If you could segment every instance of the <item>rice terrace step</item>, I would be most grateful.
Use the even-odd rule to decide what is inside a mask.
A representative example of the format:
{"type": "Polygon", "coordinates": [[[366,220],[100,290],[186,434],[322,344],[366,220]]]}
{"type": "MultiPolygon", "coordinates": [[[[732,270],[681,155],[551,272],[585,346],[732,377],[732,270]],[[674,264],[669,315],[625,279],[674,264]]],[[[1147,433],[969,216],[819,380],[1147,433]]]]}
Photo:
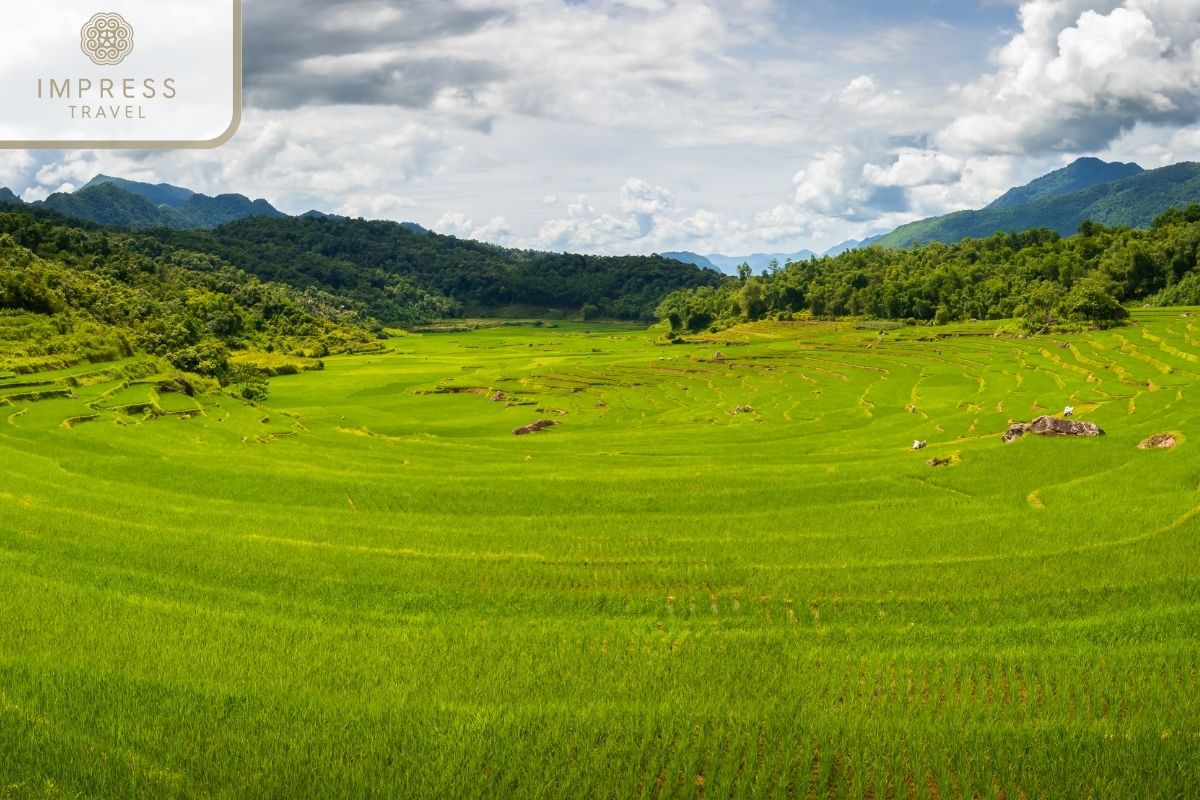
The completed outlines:
{"type": "MultiPolygon", "coordinates": [[[[139,749],[162,736],[158,714],[170,706],[180,736],[204,733],[218,750],[272,757],[291,737],[272,723],[280,715],[311,714],[313,754],[349,747],[358,735],[338,722],[374,708],[364,748],[380,757],[397,740],[446,751],[455,770],[409,765],[406,779],[380,771],[374,756],[351,769],[352,782],[405,781],[445,787],[448,774],[473,774],[475,757],[500,765],[512,741],[559,759],[572,747],[601,747],[624,764],[643,749],[661,754],[645,772],[621,773],[628,787],[695,769],[720,786],[714,753],[732,753],[770,786],[825,786],[856,767],[873,786],[922,777],[941,786],[1050,786],[1056,780],[1040,766],[1011,771],[1032,738],[1054,765],[1067,749],[1111,780],[1149,748],[1182,758],[1193,747],[1198,657],[1185,633],[1196,608],[1183,579],[1195,541],[1200,504],[1189,447],[1137,449],[1165,427],[1186,431],[1200,410],[1194,344],[1180,316],[1136,313],[1134,324],[1180,352],[1154,347],[1170,374],[1133,355],[1111,331],[1064,336],[1065,349],[1036,338],[974,336],[996,326],[986,322],[932,340],[920,329],[877,330],[846,324],[746,324],[724,334],[743,343],[715,360],[709,340],[663,346],[659,334],[564,323],[554,329],[491,327],[390,339],[384,353],[325,357],[325,368],[273,378],[270,398],[257,409],[226,397],[160,391],[154,379],[72,389],[94,411],[69,412],[66,398],[16,401],[0,439],[4,529],[55,531],[38,545],[39,562],[7,561],[4,613],[45,607],[47,626],[5,630],[0,641],[27,666],[5,671],[4,751],[23,753],[22,720],[54,716],[56,704],[85,707],[100,685],[139,749]],[[1000,442],[1012,419],[1072,404],[1109,434],[1092,440],[1000,442]],[[171,676],[157,689],[95,673],[110,647],[101,618],[156,634],[127,642],[123,658],[135,674],[171,676]],[[530,411],[491,399],[497,387],[561,412],[551,433],[515,437],[530,411]],[[564,712],[539,702],[546,695],[595,702],[597,729],[563,729],[564,712]],[[290,671],[297,664],[334,704],[299,705],[290,671]],[[109,589],[85,579],[74,558],[85,547],[108,576],[109,589]],[[965,734],[982,743],[992,759],[947,762],[965,734]],[[43,666],[27,648],[60,647],[73,642],[70,662],[43,666]],[[1137,486],[1160,486],[1155,503],[1128,514],[1137,486]],[[129,427],[154,405],[176,416],[129,427]],[[57,700],[36,693],[45,675],[56,675],[57,700]],[[209,728],[211,714],[231,714],[235,724],[209,728]],[[891,753],[879,762],[850,762],[863,752],[891,753]],[[356,639],[350,660],[340,642],[356,639]]],[[[210,758],[175,749],[181,777],[220,769],[210,758]]],[[[31,545],[5,535],[8,553],[29,553],[31,545]]],[[[53,751],[69,755],[76,739],[64,734],[53,751]]],[[[96,710],[99,736],[117,724],[96,710]]],[[[280,774],[260,785],[300,785],[280,774]]]]}

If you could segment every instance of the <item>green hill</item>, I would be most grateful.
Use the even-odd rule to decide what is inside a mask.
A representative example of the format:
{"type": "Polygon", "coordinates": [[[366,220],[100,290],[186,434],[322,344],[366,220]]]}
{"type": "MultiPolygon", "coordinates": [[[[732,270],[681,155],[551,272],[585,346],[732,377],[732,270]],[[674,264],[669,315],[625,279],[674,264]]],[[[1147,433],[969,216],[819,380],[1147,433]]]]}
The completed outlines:
{"type": "Polygon", "coordinates": [[[1027,193],[1040,199],[1011,206],[1017,196],[1010,192],[1001,198],[1000,205],[976,211],[962,211],[901,226],[878,242],[882,247],[897,248],[936,242],[951,244],[967,238],[985,238],[997,232],[1022,231],[1038,228],[1049,228],[1064,236],[1074,233],[1083,222],[1090,220],[1107,226],[1145,228],[1158,216],[1169,209],[1200,203],[1200,163],[1186,162],[1140,173],[1121,179],[1058,195],[1046,194],[1053,189],[1047,184],[1035,187],[1027,193]]]}
{"type": "Polygon", "coordinates": [[[719,285],[719,273],[659,256],[598,256],[518,250],[416,230],[397,222],[309,216],[302,218],[249,218],[204,231],[154,231],[153,237],[173,245],[213,253],[264,279],[334,292],[354,298],[374,316],[389,323],[409,321],[394,308],[393,298],[418,287],[451,303],[428,309],[431,314],[444,316],[462,311],[483,315],[553,311],[632,320],[651,320],[659,300],[676,289],[719,285]]]}
{"type": "Polygon", "coordinates": [[[1041,177],[1024,186],[1011,189],[986,208],[993,209],[1013,208],[1049,198],[1062,196],[1136,175],[1144,171],[1139,165],[1132,163],[1107,162],[1094,158],[1080,158],[1068,166],[1041,177]]]}

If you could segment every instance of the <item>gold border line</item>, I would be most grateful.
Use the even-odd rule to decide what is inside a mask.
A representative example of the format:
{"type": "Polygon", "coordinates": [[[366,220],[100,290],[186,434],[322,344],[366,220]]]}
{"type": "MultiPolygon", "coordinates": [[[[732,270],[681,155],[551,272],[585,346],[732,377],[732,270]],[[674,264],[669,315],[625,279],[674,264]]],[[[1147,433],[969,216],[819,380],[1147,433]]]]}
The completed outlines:
{"type": "Polygon", "coordinates": [[[78,140],[0,141],[0,149],[59,150],[99,149],[212,149],[227,143],[237,132],[241,124],[243,95],[242,76],[243,69],[242,0],[233,0],[233,106],[231,124],[222,134],[212,140],[150,140],[138,141],[120,140],[112,141],[98,140],[94,141],[78,140]]]}

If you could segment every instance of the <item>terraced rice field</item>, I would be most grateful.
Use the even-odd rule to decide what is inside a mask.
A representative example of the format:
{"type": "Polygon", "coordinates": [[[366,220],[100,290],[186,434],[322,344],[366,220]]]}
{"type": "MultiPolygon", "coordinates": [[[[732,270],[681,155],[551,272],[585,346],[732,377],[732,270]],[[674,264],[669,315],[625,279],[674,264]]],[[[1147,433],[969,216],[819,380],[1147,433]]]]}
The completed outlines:
{"type": "Polygon", "coordinates": [[[831,324],[760,323],[682,346],[657,346],[654,332],[606,327],[506,328],[394,338],[385,354],[326,359],[326,370],[273,379],[268,403],[256,409],[224,396],[164,391],[158,365],[139,358],[28,374],[0,362],[0,797],[502,797],[1041,798],[1194,797],[1200,782],[1200,431],[1200,317],[1180,309],[1137,313],[1134,325],[1114,331],[1027,339],[995,338],[991,324],[878,332],[831,324]],[[1069,406],[1108,432],[1099,439],[1000,439],[1008,424],[1069,406]],[[1139,450],[1140,440],[1174,432],[1174,450],[1139,450]],[[521,438],[511,430],[541,418],[560,424],[521,438]]]}

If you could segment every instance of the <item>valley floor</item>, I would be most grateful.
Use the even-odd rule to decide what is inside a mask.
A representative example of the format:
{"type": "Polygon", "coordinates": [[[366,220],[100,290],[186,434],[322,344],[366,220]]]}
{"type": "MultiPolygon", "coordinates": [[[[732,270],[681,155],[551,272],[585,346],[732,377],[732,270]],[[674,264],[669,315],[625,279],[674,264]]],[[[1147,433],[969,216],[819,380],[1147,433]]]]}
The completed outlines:
{"type": "Polygon", "coordinates": [[[139,359],[29,374],[0,371],[0,798],[214,797],[777,797],[1186,797],[1200,785],[1200,460],[1200,314],[1173,309],[1139,312],[1129,328],[1067,336],[997,339],[990,324],[875,332],[836,324],[760,323],[674,347],[657,344],[654,332],[605,326],[510,327],[395,337],[384,354],[327,358],[325,371],[275,378],[265,406],[167,389],[139,359]],[[1106,430],[1104,438],[1000,440],[1008,424],[1067,407],[1106,430]],[[1174,450],[1139,450],[1142,439],[1174,432],[1174,450]],[[560,423],[525,437],[511,431],[542,418],[560,423]]]}

